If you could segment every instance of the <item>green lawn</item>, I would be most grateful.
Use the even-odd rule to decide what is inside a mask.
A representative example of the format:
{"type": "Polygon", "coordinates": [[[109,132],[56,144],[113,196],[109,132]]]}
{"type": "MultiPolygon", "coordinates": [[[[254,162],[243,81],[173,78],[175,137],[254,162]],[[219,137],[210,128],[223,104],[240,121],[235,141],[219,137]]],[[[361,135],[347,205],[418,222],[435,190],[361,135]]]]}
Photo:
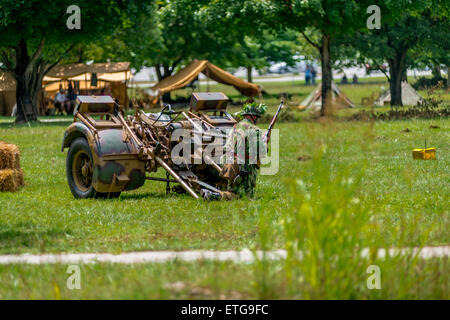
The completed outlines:
{"type": "MultiPolygon", "coordinates": [[[[386,289],[376,293],[361,289],[367,263],[353,265],[354,254],[348,255],[356,247],[372,247],[442,245],[450,244],[449,182],[450,178],[449,119],[411,120],[372,123],[351,121],[307,121],[302,117],[301,122],[277,124],[280,131],[280,166],[277,175],[259,177],[255,199],[229,202],[202,202],[185,195],[165,194],[165,184],[149,180],[140,190],[123,193],[117,200],[75,200],[69,191],[65,173],[65,153],[60,152],[63,133],[69,121],[16,127],[0,118],[0,140],[19,145],[26,186],[17,193],[0,193],[0,253],[89,252],[113,252],[144,250],[234,249],[304,248],[305,243],[313,244],[328,255],[313,255],[305,262],[288,261],[284,263],[245,265],[226,263],[171,263],[156,265],[122,266],[115,265],[83,266],[87,283],[81,291],[69,291],[63,288],[66,279],[65,266],[0,266],[0,298],[287,298],[409,298],[428,297],[449,298],[447,260],[421,262],[413,259],[379,262],[387,271],[386,289]],[[437,147],[437,161],[414,161],[411,154],[413,148],[423,147],[425,138],[428,146],[437,147]],[[328,257],[337,255],[348,264],[335,266],[328,257]],[[297,277],[292,276],[300,269],[321,271],[297,277]],[[171,289],[171,282],[184,282],[180,289],[171,289]],[[298,161],[302,155],[312,156],[312,160],[298,161]],[[328,288],[326,294],[319,288],[328,288]],[[433,130],[429,125],[440,126],[433,130]],[[347,185],[345,181],[356,181],[347,185]]],[[[277,102],[274,98],[269,107],[274,110],[277,102]]]]}
{"type": "MultiPolygon", "coordinates": [[[[196,249],[201,248],[218,249],[251,247],[255,245],[256,226],[260,210],[271,212],[275,221],[288,208],[290,183],[295,179],[311,180],[310,169],[313,161],[300,162],[296,159],[303,154],[314,155],[316,146],[326,144],[327,153],[322,161],[327,161],[337,169],[351,166],[365,169],[359,194],[379,207],[379,222],[383,227],[381,237],[389,237],[398,224],[420,222],[408,236],[410,245],[418,245],[420,234],[430,231],[429,245],[450,243],[448,205],[449,193],[449,120],[439,119],[379,123],[341,122],[325,125],[317,123],[291,123],[278,125],[281,132],[280,169],[276,176],[260,176],[256,200],[203,203],[185,195],[174,194],[166,195],[164,183],[150,181],[136,191],[123,193],[119,200],[74,200],[67,185],[65,171],[65,153],[60,152],[61,140],[66,125],[56,124],[4,129],[0,129],[1,139],[20,146],[26,185],[19,193],[0,193],[1,208],[0,223],[0,253],[34,252],[111,251],[155,249],[196,249]],[[437,148],[437,161],[412,161],[411,149],[424,146],[424,138],[428,145],[437,148]],[[429,129],[431,124],[438,125],[441,129],[429,129]],[[401,132],[408,127],[412,132],[401,132]]],[[[276,233],[272,248],[281,246],[281,235],[276,233]]]]}

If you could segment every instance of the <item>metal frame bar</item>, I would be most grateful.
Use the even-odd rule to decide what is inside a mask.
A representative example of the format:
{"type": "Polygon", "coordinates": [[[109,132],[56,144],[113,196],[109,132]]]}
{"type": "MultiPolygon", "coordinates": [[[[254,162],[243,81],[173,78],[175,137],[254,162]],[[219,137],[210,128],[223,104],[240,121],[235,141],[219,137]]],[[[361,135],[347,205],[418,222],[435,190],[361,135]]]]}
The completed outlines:
{"type": "Polygon", "coordinates": [[[156,177],[147,177],[144,179],[149,180],[165,182],[178,183],[178,181],[173,179],[168,179],[156,177]]]}

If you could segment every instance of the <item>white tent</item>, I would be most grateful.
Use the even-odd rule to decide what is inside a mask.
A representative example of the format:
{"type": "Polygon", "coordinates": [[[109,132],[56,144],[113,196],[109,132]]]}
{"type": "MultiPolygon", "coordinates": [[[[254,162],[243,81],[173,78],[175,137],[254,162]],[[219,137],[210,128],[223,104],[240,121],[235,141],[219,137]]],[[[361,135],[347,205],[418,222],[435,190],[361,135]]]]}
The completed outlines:
{"type": "MultiPolygon", "coordinates": [[[[402,95],[402,104],[405,105],[416,105],[421,101],[423,100],[423,97],[419,95],[411,85],[405,81],[403,81],[401,85],[402,95]]],[[[375,102],[375,105],[380,106],[386,105],[390,104],[391,98],[390,90],[385,90],[375,102]]]]}
{"type": "MultiPolygon", "coordinates": [[[[336,84],[332,83],[332,92],[333,106],[337,108],[353,108],[354,104],[350,100],[337,86],[336,84]]],[[[322,96],[321,97],[322,91],[322,87],[321,82],[300,105],[301,107],[306,108],[314,108],[315,110],[319,110],[321,106],[322,96]]]]}

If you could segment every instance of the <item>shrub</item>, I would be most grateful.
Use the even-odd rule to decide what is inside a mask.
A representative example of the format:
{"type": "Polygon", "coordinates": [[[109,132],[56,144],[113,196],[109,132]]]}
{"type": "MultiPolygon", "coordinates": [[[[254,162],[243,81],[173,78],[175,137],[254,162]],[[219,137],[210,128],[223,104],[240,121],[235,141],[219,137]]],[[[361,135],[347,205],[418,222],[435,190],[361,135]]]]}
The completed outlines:
{"type": "MultiPolygon", "coordinates": [[[[295,122],[299,121],[300,118],[297,112],[289,110],[282,110],[279,115],[277,121],[278,123],[291,122],[295,122]]],[[[266,113],[260,118],[259,122],[262,123],[270,123],[274,115],[266,113]]]]}
{"type": "Polygon", "coordinates": [[[447,87],[447,79],[440,77],[427,78],[425,77],[420,77],[412,86],[417,90],[429,89],[429,88],[437,86],[440,82],[445,86],[443,87],[447,87]]]}
{"type": "Polygon", "coordinates": [[[440,92],[444,84],[440,82],[427,90],[427,98],[419,102],[416,106],[402,107],[394,107],[385,112],[375,112],[373,108],[369,111],[363,110],[350,116],[350,120],[393,120],[413,118],[427,118],[448,117],[450,114],[450,106],[443,101],[440,92]]]}

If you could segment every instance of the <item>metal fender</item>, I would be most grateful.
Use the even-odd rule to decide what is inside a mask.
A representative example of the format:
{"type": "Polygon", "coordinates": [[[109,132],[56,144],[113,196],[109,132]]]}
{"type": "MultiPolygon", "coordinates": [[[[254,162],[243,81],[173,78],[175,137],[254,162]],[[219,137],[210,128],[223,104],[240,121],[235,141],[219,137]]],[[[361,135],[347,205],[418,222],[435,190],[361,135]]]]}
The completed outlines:
{"type": "Polygon", "coordinates": [[[81,137],[86,138],[90,147],[94,163],[93,182],[94,189],[99,192],[116,192],[136,189],[142,186],[145,182],[145,162],[138,158],[138,151],[131,141],[123,141],[122,129],[110,129],[98,130],[95,136],[87,126],[79,122],[77,122],[70,125],[65,132],[62,145],[62,150],[70,145],[76,138],[81,137]]]}

